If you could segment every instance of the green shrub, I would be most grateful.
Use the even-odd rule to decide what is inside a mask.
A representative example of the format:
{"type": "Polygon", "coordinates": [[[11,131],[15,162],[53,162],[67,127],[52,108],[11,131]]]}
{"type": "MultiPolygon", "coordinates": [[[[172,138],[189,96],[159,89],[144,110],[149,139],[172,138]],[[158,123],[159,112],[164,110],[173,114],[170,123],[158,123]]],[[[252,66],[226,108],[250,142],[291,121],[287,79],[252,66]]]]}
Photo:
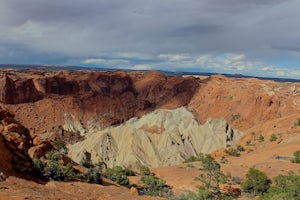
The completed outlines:
{"type": "Polygon", "coordinates": [[[239,152],[245,151],[245,148],[243,146],[239,145],[238,144],[237,149],[239,152]]]}
{"type": "Polygon", "coordinates": [[[224,152],[231,156],[239,157],[240,156],[240,152],[239,154],[238,150],[231,148],[227,148],[229,149],[225,149],[224,152]]]}
{"type": "Polygon", "coordinates": [[[197,194],[189,191],[188,191],[184,193],[183,193],[176,197],[171,200],[200,200],[202,199],[198,197],[197,194]]]}
{"type": "Polygon", "coordinates": [[[46,155],[46,156],[48,160],[53,162],[57,162],[62,159],[61,155],[57,152],[53,151],[55,150],[51,150],[47,152],[46,155]]]}
{"type": "Polygon", "coordinates": [[[64,180],[67,181],[71,181],[75,176],[74,169],[71,163],[69,163],[63,168],[64,180]]]}
{"type": "Polygon", "coordinates": [[[145,185],[141,188],[140,189],[140,193],[145,195],[154,196],[167,197],[171,196],[172,192],[170,186],[167,185],[165,181],[156,177],[155,175],[152,174],[148,175],[142,176],[141,180],[144,184],[145,185]]]}
{"type": "Polygon", "coordinates": [[[35,158],[32,159],[33,165],[37,173],[39,173],[39,175],[43,175],[44,167],[45,169],[46,164],[45,162],[39,159],[35,158]]]}
{"type": "Polygon", "coordinates": [[[149,175],[151,174],[150,169],[146,166],[142,165],[141,167],[140,165],[140,173],[142,176],[149,175]]]}
{"type": "Polygon", "coordinates": [[[183,163],[187,163],[192,162],[200,161],[204,158],[204,154],[202,153],[197,154],[199,155],[193,156],[192,156],[186,159],[183,163]]]}
{"type": "Polygon", "coordinates": [[[63,181],[65,177],[63,171],[62,166],[57,162],[50,161],[45,167],[43,171],[43,175],[48,178],[51,179],[61,181],[63,181]]]}
{"type": "Polygon", "coordinates": [[[65,155],[69,154],[68,153],[68,150],[64,142],[65,141],[59,140],[57,140],[53,142],[53,146],[56,150],[65,155]]]}
{"type": "Polygon", "coordinates": [[[222,164],[228,164],[229,162],[229,160],[225,157],[223,155],[220,161],[222,164]]]}
{"type": "Polygon", "coordinates": [[[258,140],[260,141],[258,142],[263,142],[264,141],[264,137],[261,133],[258,140]]]}
{"type": "Polygon", "coordinates": [[[240,119],[240,117],[241,117],[239,113],[237,114],[235,114],[231,116],[230,122],[232,122],[236,120],[240,119]]]}
{"type": "Polygon", "coordinates": [[[88,183],[102,184],[102,180],[100,171],[98,170],[100,169],[94,168],[89,168],[87,172],[84,175],[84,176],[86,179],[88,183]]]}
{"type": "Polygon", "coordinates": [[[132,170],[126,167],[124,169],[126,175],[129,176],[135,176],[135,172],[132,170]]]}
{"type": "Polygon", "coordinates": [[[278,139],[276,135],[274,134],[272,134],[270,138],[271,143],[272,142],[277,140],[278,139]]]}
{"type": "Polygon", "coordinates": [[[241,182],[241,178],[237,176],[234,176],[236,177],[232,177],[234,178],[232,179],[235,184],[240,184],[241,182]]]}
{"type": "Polygon", "coordinates": [[[254,146],[254,144],[252,144],[251,140],[247,140],[246,143],[247,146],[254,146]]]}
{"type": "Polygon", "coordinates": [[[262,172],[254,168],[250,168],[247,173],[246,176],[246,180],[243,182],[241,184],[243,191],[247,193],[250,193],[256,196],[256,195],[266,193],[269,188],[272,182],[271,181],[264,172],[262,172]]]}
{"type": "Polygon", "coordinates": [[[122,167],[118,166],[114,166],[113,168],[107,168],[105,171],[104,176],[109,179],[123,186],[129,187],[129,180],[126,171],[122,167]]]}
{"type": "Polygon", "coordinates": [[[300,198],[300,192],[299,194],[300,188],[300,175],[291,174],[289,175],[280,175],[276,177],[273,179],[274,185],[271,186],[268,190],[261,198],[261,199],[266,200],[280,199],[287,200],[299,200],[300,198]]]}
{"type": "Polygon", "coordinates": [[[295,123],[296,126],[300,126],[300,118],[298,118],[295,123]]]}
{"type": "Polygon", "coordinates": [[[293,153],[294,157],[291,161],[294,163],[300,163],[300,150],[296,151],[293,153]]]}
{"type": "Polygon", "coordinates": [[[201,197],[201,199],[205,197],[211,197],[211,195],[218,196],[222,195],[221,194],[219,185],[221,180],[223,179],[225,175],[221,172],[221,168],[220,164],[216,162],[214,158],[209,154],[206,154],[201,161],[203,166],[201,170],[203,173],[199,175],[196,179],[202,182],[202,186],[200,186],[198,193],[201,197]]]}
{"type": "Polygon", "coordinates": [[[90,159],[85,157],[84,156],[80,162],[80,166],[81,165],[87,168],[91,168],[94,167],[90,159]]]}

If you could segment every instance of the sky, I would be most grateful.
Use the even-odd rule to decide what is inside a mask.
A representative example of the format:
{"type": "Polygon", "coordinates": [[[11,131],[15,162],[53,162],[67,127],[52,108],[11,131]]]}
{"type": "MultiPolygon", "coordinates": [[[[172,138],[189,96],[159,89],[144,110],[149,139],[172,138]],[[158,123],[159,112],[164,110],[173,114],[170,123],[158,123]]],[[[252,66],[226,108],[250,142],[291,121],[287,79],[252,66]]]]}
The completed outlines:
{"type": "Polygon", "coordinates": [[[0,64],[33,64],[79,66],[126,69],[179,71],[224,73],[300,79],[300,0],[148,0],[51,0],[46,1],[36,0],[0,0],[0,64]]]}

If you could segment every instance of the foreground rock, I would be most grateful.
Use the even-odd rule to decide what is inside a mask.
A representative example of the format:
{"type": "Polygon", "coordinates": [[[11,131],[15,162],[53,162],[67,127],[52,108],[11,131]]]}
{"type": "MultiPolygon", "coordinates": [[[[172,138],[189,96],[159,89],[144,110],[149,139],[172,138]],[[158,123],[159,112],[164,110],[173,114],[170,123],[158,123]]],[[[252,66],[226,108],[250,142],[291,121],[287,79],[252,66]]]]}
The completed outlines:
{"type": "Polygon", "coordinates": [[[155,111],[140,118],[134,118],[119,126],[109,128],[99,132],[88,134],[85,140],[69,146],[69,155],[74,161],[79,162],[84,158],[91,159],[94,164],[103,161],[110,167],[117,165],[122,165],[137,168],[141,165],[146,165],[151,167],[155,167],[173,165],[181,163],[187,158],[201,153],[209,153],[220,148],[224,148],[229,144],[234,144],[242,135],[240,131],[232,130],[230,126],[226,121],[221,119],[209,120],[203,125],[199,124],[196,118],[188,109],[182,107],[174,110],[168,110],[164,109],[155,111]]]}
{"type": "Polygon", "coordinates": [[[48,199],[76,199],[80,200],[82,199],[101,200],[105,199],[110,200],[150,200],[163,200],[163,198],[156,197],[142,196],[136,196],[131,194],[129,189],[119,186],[112,184],[108,185],[104,185],[90,184],[79,182],[70,182],[68,183],[51,181],[45,184],[38,184],[34,182],[21,179],[14,177],[10,177],[5,181],[0,183],[0,199],[29,199],[33,200],[48,199]]]}

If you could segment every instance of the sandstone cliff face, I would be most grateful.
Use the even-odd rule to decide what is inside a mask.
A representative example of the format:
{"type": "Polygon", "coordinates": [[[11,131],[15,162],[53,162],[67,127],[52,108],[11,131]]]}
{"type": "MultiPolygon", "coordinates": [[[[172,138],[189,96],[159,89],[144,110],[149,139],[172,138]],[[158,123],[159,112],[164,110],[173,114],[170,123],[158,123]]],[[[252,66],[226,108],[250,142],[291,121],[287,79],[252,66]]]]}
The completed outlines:
{"type": "Polygon", "coordinates": [[[69,146],[69,155],[74,161],[79,162],[84,158],[86,154],[90,154],[93,164],[103,160],[109,167],[116,165],[123,165],[137,168],[140,165],[146,165],[151,167],[155,167],[173,165],[181,163],[185,159],[200,152],[205,153],[209,153],[215,150],[226,147],[226,144],[234,144],[242,136],[241,132],[231,129],[230,125],[224,120],[220,119],[212,120],[208,120],[205,124],[200,125],[194,115],[187,109],[181,106],[181,108],[170,110],[163,109],[154,111],[140,118],[132,118],[125,123],[116,127],[112,127],[96,133],[87,134],[85,140],[69,146]]]}
{"type": "Polygon", "coordinates": [[[87,131],[96,131],[108,126],[120,124],[133,117],[142,115],[157,108],[166,107],[174,108],[187,105],[197,89],[199,84],[197,80],[193,78],[169,77],[157,72],[149,72],[145,73],[139,72],[128,73],[119,71],[109,72],[64,71],[60,72],[38,71],[3,71],[0,80],[0,101],[16,113],[18,120],[27,127],[34,129],[36,133],[51,132],[52,128],[59,125],[70,131],[78,131],[83,134],[87,131]]]}
{"type": "Polygon", "coordinates": [[[256,125],[261,123],[263,124],[269,120],[278,119],[299,113],[300,109],[300,83],[284,83],[262,80],[251,78],[238,78],[232,79],[221,76],[214,76],[207,78],[201,82],[199,89],[193,97],[188,106],[193,109],[196,113],[201,122],[205,122],[209,118],[218,118],[222,117],[232,124],[232,126],[240,130],[246,130],[256,125]]]}
{"type": "Polygon", "coordinates": [[[9,175],[16,175],[15,170],[19,170],[19,172],[27,169],[30,165],[30,163],[27,156],[27,152],[29,148],[32,144],[31,143],[31,137],[29,136],[29,132],[26,128],[21,125],[14,119],[14,115],[6,109],[5,109],[0,106],[0,156],[1,160],[0,165],[0,179],[9,175]]]}

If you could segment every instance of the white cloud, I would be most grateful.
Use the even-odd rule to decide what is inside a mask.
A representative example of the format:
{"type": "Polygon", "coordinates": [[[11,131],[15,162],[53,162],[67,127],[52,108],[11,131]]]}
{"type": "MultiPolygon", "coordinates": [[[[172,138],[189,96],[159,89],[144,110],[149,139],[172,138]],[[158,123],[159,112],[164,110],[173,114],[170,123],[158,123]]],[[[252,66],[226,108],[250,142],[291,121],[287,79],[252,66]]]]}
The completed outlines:
{"type": "Polygon", "coordinates": [[[81,62],[84,64],[101,64],[106,63],[106,60],[99,58],[90,58],[89,59],[85,59],[85,60],[81,62]]]}
{"type": "Polygon", "coordinates": [[[131,68],[133,69],[138,70],[150,70],[151,68],[149,65],[139,64],[135,65],[131,68]]]}
{"type": "Polygon", "coordinates": [[[160,54],[158,57],[158,58],[166,60],[172,62],[184,61],[190,59],[190,56],[187,54],[160,54]]]}
{"type": "Polygon", "coordinates": [[[106,58],[108,59],[98,58],[89,58],[82,61],[81,62],[82,64],[93,65],[91,64],[98,65],[104,65],[113,68],[123,68],[121,67],[127,68],[128,64],[130,63],[129,60],[123,59],[114,59],[106,58]]]}
{"type": "Polygon", "coordinates": [[[291,71],[288,67],[282,67],[263,63],[256,60],[249,59],[245,54],[234,54],[232,53],[216,55],[211,55],[207,54],[201,55],[193,55],[187,53],[183,54],[160,54],[155,58],[142,60],[144,59],[136,57],[131,58],[138,55],[128,54],[129,59],[123,57],[119,59],[115,57],[111,58],[89,58],[82,61],[83,64],[99,66],[104,66],[114,68],[118,68],[142,70],[155,70],[160,69],[172,71],[192,71],[207,72],[224,73],[233,74],[237,73],[247,75],[257,76],[276,77],[281,77],[300,78],[300,70],[295,69],[291,71]]]}

